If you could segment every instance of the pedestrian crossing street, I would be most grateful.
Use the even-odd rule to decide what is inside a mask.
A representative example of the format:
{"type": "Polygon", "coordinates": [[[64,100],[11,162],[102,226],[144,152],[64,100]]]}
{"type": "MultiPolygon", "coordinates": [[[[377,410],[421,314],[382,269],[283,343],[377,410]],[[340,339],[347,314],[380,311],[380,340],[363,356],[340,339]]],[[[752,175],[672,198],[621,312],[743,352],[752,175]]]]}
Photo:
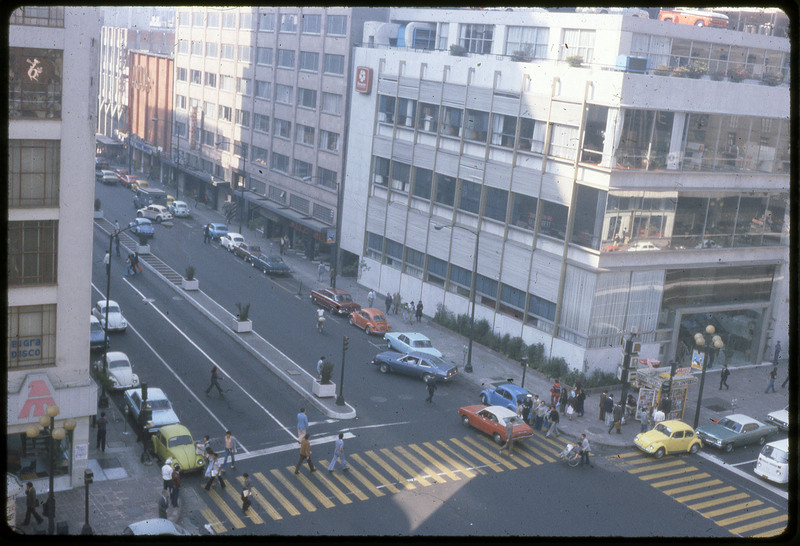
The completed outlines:
{"type": "Polygon", "coordinates": [[[745,537],[755,537],[762,538],[776,536],[786,529],[788,522],[788,511],[784,512],[719,479],[712,478],[708,473],[702,472],[691,464],[692,460],[674,456],[668,456],[658,460],[639,451],[633,451],[607,456],[607,460],[612,461],[627,472],[636,476],[688,508],[697,512],[734,535],[745,537]]]}
{"type": "MultiPolygon", "coordinates": [[[[250,474],[252,507],[246,513],[242,512],[240,494],[244,478],[236,477],[223,489],[216,484],[207,492],[199,488],[200,513],[207,528],[217,534],[343,505],[347,505],[408,490],[413,490],[453,481],[468,480],[477,476],[538,466],[556,462],[566,442],[538,435],[514,443],[514,456],[510,457],[488,436],[477,434],[459,438],[371,450],[347,454],[349,471],[344,473],[338,464],[333,474],[326,472],[330,459],[313,460],[317,471],[310,475],[307,463],[302,466],[299,475],[294,475],[294,464],[250,474]]],[[[291,462],[297,461],[292,452],[291,462]]]]}

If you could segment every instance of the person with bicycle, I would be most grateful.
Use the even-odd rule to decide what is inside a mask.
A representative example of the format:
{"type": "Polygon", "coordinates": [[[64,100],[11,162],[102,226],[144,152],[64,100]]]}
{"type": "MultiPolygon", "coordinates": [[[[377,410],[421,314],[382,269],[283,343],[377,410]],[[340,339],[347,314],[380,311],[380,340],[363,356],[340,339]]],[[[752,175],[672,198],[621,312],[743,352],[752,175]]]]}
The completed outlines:
{"type": "Polygon", "coordinates": [[[323,330],[325,320],[324,313],[324,308],[320,308],[316,310],[317,316],[317,324],[318,332],[322,334],[323,330]]]}
{"type": "Polygon", "coordinates": [[[592,468],[594,467],[590,462],[589,455],[591,450],[590,445],[585,433],[581,434],[581,439],[579,449],[579,454],[581,458],[580,466],[582,466],[585,464],[592,468]]]}

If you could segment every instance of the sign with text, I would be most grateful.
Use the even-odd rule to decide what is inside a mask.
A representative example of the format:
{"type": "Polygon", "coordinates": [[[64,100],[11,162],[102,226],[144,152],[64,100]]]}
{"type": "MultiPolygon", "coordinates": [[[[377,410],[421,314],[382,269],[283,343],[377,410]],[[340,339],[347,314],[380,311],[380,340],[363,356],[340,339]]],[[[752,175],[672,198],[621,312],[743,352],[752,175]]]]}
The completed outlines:
{"type": "Polygon", "coordinates": [[[372,68],[360,66],[356,68],[355,77],[356,75],[355,88],[356,91],[364,94],[368,94],[371,92],[373,71],[372,68]]]}

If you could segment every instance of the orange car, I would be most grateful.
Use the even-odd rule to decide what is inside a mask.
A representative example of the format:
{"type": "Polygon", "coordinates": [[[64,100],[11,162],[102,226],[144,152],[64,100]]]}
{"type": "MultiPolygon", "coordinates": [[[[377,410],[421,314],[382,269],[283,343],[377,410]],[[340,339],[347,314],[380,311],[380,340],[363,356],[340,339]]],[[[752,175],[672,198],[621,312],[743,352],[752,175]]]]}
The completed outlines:
{"type": "Polygon", "coordinates": [[[364,329],[367,335],[375,334],[382,334],[391,331],[391,327],[386,319],[383,311],[375,308],[365,308],[352,312],[349,319],[350,324],[358,327],[364,329]]]}
{"type": "Polygon", "coordinates": [[[511,410],[502,406],[488,406],[480,404],[467,406],[458,409],[463,425],[476,428],[480,431],[490,435],[497,444],[502,445],[506,442],[505,425],[509,419],[514,419],[512,431],[512,437],[516,440],[533,436],[533,429],[528,425],[511,410]]]}

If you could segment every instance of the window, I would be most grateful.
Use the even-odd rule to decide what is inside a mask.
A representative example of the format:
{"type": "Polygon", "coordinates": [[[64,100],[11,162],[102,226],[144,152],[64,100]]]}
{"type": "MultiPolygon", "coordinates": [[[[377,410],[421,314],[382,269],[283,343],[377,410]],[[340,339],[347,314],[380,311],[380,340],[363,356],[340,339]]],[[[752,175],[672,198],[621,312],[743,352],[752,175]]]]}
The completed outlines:
{"type": "Polygon", "coordinates": [[[371,258],[382,262],[383,248],[383,236],[374,233],[367,232],[366,245],[366,255],[371,258]]]}
{"type": "Polygon", "coordinates": [[[550,236],[564,241],[567,225],[568,207],[548,201],[542,200],[542,206],[539,230],[539,234],[550,236]]]}
{"type": "Polygon", "coordinates": [[[254,113],[254,130],[265,133],[269,133],[270,118],[269,116],[257,113],[254,113]]]}
{"type": "Polygon", "coordinates": [[[225,11],[222,15],[222,28],[227,29],[236,29],[236,15],[237,15],[235,11],[225,11]]]}
{"type": "Polygon", "coordinates": [[[258,31],[274,31],[275,27],[275,15],[272,13],[258,13],[258,31]]]}
{"type": "Polygon", "coordinates": [[[388,187],[389,179],[390,163],[389,159],[377,156],[374,156],[373,165],[373,183],[381,186],[388,187]]]}
{"type": "Polygon", "coordinates": [[[182,12],[178,12],[178,25],[181,26],[189,26],[189,13],[184,11],[180,11],[182,12]]]}
{"type": "Polygon", "coordinates": [[[248,144],[244,143],[241,141],[234,141],[233,153],[239,156],[244,158],[248,157],[248,144]]]}
{"type": "Polygon", "coordinates": [[[414,30],[413,39],[413,47],[416,49],[431,50],[435,49],[435,30],[431,29],[418,28],[414,30]]]}
{"type": "Polygon", "coordinates": [[[292,105],[293,87],[281,84],[276,84],[275,89],[275,101],[279,103],[292,105]]]}
{"type": "Polygon", "coordinates": [[[547,57],[547,51],[549,43],[549,29],[545,27],[533,27],[511,26],[508,29],[505,55],[520,55],[532,59],[542,59],[547,57]]]}
{"type": "Polygon", "coordinates": [[[213,73],[206,72],[205,75],[205,80],[204,82],[205,86],[212,87],[216,88],[217,82],[217,75],[213,73]]]}
{"type": "Polygon", "coordinates": [[[312,171],[312,164],[296,159],[294,161],[294,176],[301,179],[310,178],[312,171]]]}
{"type": "Polygon", "coordinates": [[[427,256],[427,281],[438,285],[442,287],[444,286],[447,273],[447,262],[430,255],[427,256]]]}
{"type": "Polygon", "coordinates": [[[285,68],[294,68],[295,64],[295,51],[286,49],[278,49],[277,60],[277,66],[285,68]]]}
{"type": "Polygon", "coordinates": [[[555,316],[556,304],[530,293],[528,304],[528,313],[549,321],[555,321],[555,316]]]}
{"type": "Polygon", "coordinates": [[[337,187],[337,172],[327,169],[318,166],[317,173],[317,180],[318,184],[327,188],[336,189],[337,187]]]}
{"type": "Polygon", "coordinates": [[[342,97],[341,95],[327,92],[322,92],[322,101],[321,110],[325,113],[337,115],[341,115],[341,101],[342,97]]]}
{"type": "Polygon", "coordinates": [[[544,145],[546,125],[545,122],[524,118],[520,118],[520,133],[519,150],[530,151],[537,153],[543,154],[544,150],[544,145]]]}
{"type": "Polygon", "coordinates": [[[299,68],[302,70],[306,70],[316,72],[318,71],[319,57],[319,53],[305,51],[301,51],[299,61],[299,68]]]}
{"type": "Polygon", "coordinates": [[[254,21],[253,14],[248,12],[242,12],[240,15],[240,30],[254,30],[254,21]]]}
{"type": "Polygon", "coordinates": [[[515,140],[517,121],[517,117],[498,114],[492,114],[492,129],[491,144],[513,148],[515,140]]]}
{"type": "Polygon", "coordinates": [[[201,144],[208,146],[214,146],[215,138],[214,132],[206,130],[202,130],[201,135],[201,144]]]}
{"type": "Polygon", "coordinates": [[[465,126],[466,131],[465,138],[470,140],[474,140],[486,143],[488,135],[488,126],[489,114],[485,112],[467,109],[466,113],[465,126]]]}
{"type": "Polygon", "coordinates": [[[444,109],[444,113],[442,121],[442,135],[459,137],[461,134],[462,121],[463,115],[463,111],[456,108],[445,106],[444,109]]]}
{"type": "Polygon", "coordinates": [[[178,53],[181,54],[188,54],[189,52],[189,42],[186,40],[179,40],[178,43],[178,53]]]}
{"type": "Polygon", "coordinates": [[[317,91],[309,89],[302,88],[298,88],[297,93],[297,102],[299,106],[306,108],[316,109],[317,97],[317,91]]]}
{"type": "Polygon", "coordinates": [[[199,11],[194,11],[196,12],[192,12],[192,26],[199,27],[205,26],[204,25],[204,16],[203,12],[199,11]]]}
{"type": "Polygon", "coordinates": [[[448,49],[449,23],[438,23],[438,31],[437,49],[442,50],[448,49]]]}
{"type": "Polygon", "coordinates": [[[252,150],[252,162],[262,165],[266,167],[268,164],[268,150],[253,145],[252,150]]]}
{"type": "MultiPolygon", "coordinates": [[[[238,93],[245,95],[250,95],[251,80],[244,78],[237,78],[237,89],[238,93]]],[[[269,90],[267,93],[267,99],[269,96],[269,90]]]]}
{"type": "Polygon", "coordinates": [[[58,222],[54,220],[40,221],[31,220],[29,221],[11,221],[7,223],[8,235],[8,248],[7,277],[9,286],[52,284],[57,283],[57,256],[58,222]]]}
{"type": "Polygon", "coordinates": [[[584,62],[591,63],[593,60],[593,51],[595,36],[595,31],[586,29],[564,29],[561,49],[560,54],[560,61],[572,56],[579,56],[583,58],[584,62]]]}
{"type": "Polygon", "coordinates": [[[203,54],[203,45],[202,41],[192,41],[191,44],[191,54],[193,55],[202,56],[203,54]]]}
{"type": "Polygon", "coordinates": [[[206,42],[206,48],[205,55],[206,57],[215,58],[218,56],[218,44],[214,42],[206,42]]]}
{"type": "Polygon", "coordinates": [[[235,48],[233,44],[227,44],[223,43],[220,47],[220,53],[221,59],[228,60],[234,60],[235,48]]]}
{"type": "Polygon", "coordinates": [[[479,212],[481,193],[481,185],[479,184],[462,180],[461,183],[459,204],[458,209],[477,214],[479,212]]]}
{"type": "Polygon", "coordinates": [[[525,308],[525,301],[526,295],[525,291],[512,287],[506,284],[501,284],[500,301],[501,299],[500,311],[511,315],[520,318],[525,308]]]}
{"type": "Polygon", "coordinates": [[[320,149],[330,152],[336,153],[339,152],[339,134],[325,130],[320,130],[320,140],[319,145],[320,149]]]}
{"type": "Polygon", "coordinates": [[[394,97],[383,95],[379,95],[378,114],[378,121],[391,124],[394,123],[394,116],[396,100],[394,97]]]}
{"type": "Polygon", "coordinates": [[[321,28],[321,15],[306,15],[308,14],[302,16],[302,33],[307,34],[320,34],[321,28]]]}
{"type": "Polygon", "coordinates": [[[460,45],[467,49],[468,52],[472,53],[487,54],[491,53],[494,25],[472,24],[460,24],[460,45]]]}
{"type": "Polygon", "coordinates": [[[261,65],[270,66],[273,64],[273,49],[265,47],[257,47],[257,64],[261,65]]]}
{"type": "Polygon", "coordinates": [[[235,81],[233,77],[224,75],[219,75],[219,89],[225,91],[231,91],[231,92],[235,90],[235,81]]]}
{"type": "Polygon", "coordinates": [[[207,28],[219,28],[220,24],[220,17],[218,12],[212,12],[210,11],[206,13],[207,19],[207,28]]]}
{"type": "Polygon", "coordinates": [[[450,290],[465,296],[469,296],[472,282],[472,273],[470,270],[451,264],[450,269],[450,290]]]}
{"type": "Polygon", "coordinates": [[[313,207],[312,217],[324,223],[330,224],[334,224],[334,213],[333,209],[324,206],[314,202],[313,207]]]}
{"type": "Polygon", "coordinates": [[[273,151],[272,156],[272,170],[288,174],[289,168],[289,157],[278,153],[273,151]]]}
{"type": "Polygon", "coordinates": [[[390,266],[400,270],[402,264],[403,250],[403,246],[402,244],[391,240],[385,237],[385,263],[390,266]]]}
{"type": "Polygon", "coordinates": [[[287,200],[286,199],[286,191],[279,187],[273,186],[269,186],[269,199],[278,203],[286,204],[287,200]]]}
{"type": "Polygon", "coordinates": [[[236,123],[242,127],[250,127],[250,112],[240,109],[236,109],[236,123]]]}
{"type": "Polygon", "coordinates": [[[176,109],[182,110],[186,110],[187,102],[186,96],[182,95],[176,95],[175,98],[176,105],[176,109]]]}
{"type": "Polygon", "coordinates": [[[255,85],[255,96],[258,98],[270,100],[271,96],[271,82],[268,82],[256,80],[255,85]]]}
{"type": "Polygon", "coordinates": [[[486,217],[502,222],[506,222],[506,214],[508,198],[508,191],[490,187],[486,187],[486,199],[484,213],[486,217]]]}
{"type": "Polygon", "coordinates": [[[238,45],[238,61],[247,63],[251,62],[252,58],[252,50],[251,46],[245,45],[238,45]]]}
{"type": "Polygon", "coordinates": [[[418,113],[419,115],[419,119],[417,125],[417,130],[436,133],[438,129],[439,106],[435,105],[423,103],[419,103],[418,113]]]}
{"type": "Polygon", "coordinates": [[[60,155],[60,141],[54,140],[8,140],[8,147],[8,203],[9,207],[46,206],[59,206],[60,155]]]}
{"type": "Polygon", "coordinates": [[[225,121],[232,121],[232,108],[227,106],[219,105],[218,118],[225,121]]]}
{"type": "Polygon", "coordinates": [[[324,54],[324,73],[331,74],[344,75],[344,55],[328,54],[324,54]]]}
{"type": "Polygon", "coordinates": [[[409,99],[401,98],[396,102],[398,103],[397,116],[397,124],[400,126],[413,127],[416,116],[416,101],[409,99]]]}
{"type": "Polygon", "coordinates": [[[297,15],[286,14],[282,14],[280,17],[280,32],[296,32],[297,28],[297,15]]]}
{"type": "Polygon", "coordinates": [[[10,23],[14,25],[38,26],[51,27],[64,27],[64,7],[50,6],[23,6],[14,10],[11,16],[10,23]]]}
{"type": "Polygon", "coordinates": [[[410,180],[410,172],[411,168],[410,165],[396,161],[392,161],[391,187],[396,190],[407,193],[410,180]]]}
{"type": "Polygon", "coordinates": [[[9,67],[20,67],[9,72],[8,80],[9,100],[9,118],[42,119],[40,118],[61,119],[62,67],[63,51],[52,49],[20,48],[9,48],[9,67]]]}
{"type": "Polygon", "coordinates": [[[567,159],[574,159],[576,155],[578,140],[578,129],[575,127],[571,127],[558,124],[553,124],[551,134],[551,138],[549,154],[555,157],[559,157],[567,159]]]}
{"type": "Polygon", "coordinates": [[[448,176],[436,173],[436,192],[434,201],[441,204],[450,206],[454,206],[455,195],[456,179],[448,176]]]}
{"type": "Polygon", "coordinates": [[[216,104],[208,101],[204,101],[203,106],[203,110],[205,117],[210,119],[214,119],[216,115],[216,104]]]}
{"type": "Polygon", "coordinates": [[[414,177],[412,193],[414,196],[430,200],[431,193],[433,174],[431,170],[415,167],[414,170],[414,177]]]}
{"type": "Polygon", "coordinates": [[[327,35],[339,35],[343,36],[346,35],[347,29],[347,16],[343,15],[329,15],[327,18],[327,35]]]}
{"type": "Polygon", "coordinates": [[[290,138],[291,130],[291,122],[277,118],[274,118],[274,126],[273,128],[275,136],[278,137],[288,139],[290,138]]]}
{"type": "Polygon", "coordinates": [[[418,278],[422,278],[423,274],[425,254],[416,250],[406,247],[405,266],[404,272],[418,278]]]}
{"type": "Polygon", "coordinates": [[[315,128],[310,126],[309,126],[298,123],[296,127],[296,137],[295,139],[297,143],[309,146],[314,146],[315,128]]]}
{"type": "Polygon", "coordinates": [[[198,70],[190,70],[190,80],[192,84],[201,84],[202,82],[202,72],[198,70]]]}
{"type": "Polygon", "coordinates": [[[290,207],[304,214],[308,214],[309,208],[309,201],[296,194],[292,194],[290,197],[290,207]]]}
{"type": "Polygon", "coordinates": [[[21,306],[8,307],[7,323],[8,333],[8,355],[7,365],[8,369],[28,368],[55,365],[56,319],[56,305],[52,304],[43,305],[21,306]]]}

